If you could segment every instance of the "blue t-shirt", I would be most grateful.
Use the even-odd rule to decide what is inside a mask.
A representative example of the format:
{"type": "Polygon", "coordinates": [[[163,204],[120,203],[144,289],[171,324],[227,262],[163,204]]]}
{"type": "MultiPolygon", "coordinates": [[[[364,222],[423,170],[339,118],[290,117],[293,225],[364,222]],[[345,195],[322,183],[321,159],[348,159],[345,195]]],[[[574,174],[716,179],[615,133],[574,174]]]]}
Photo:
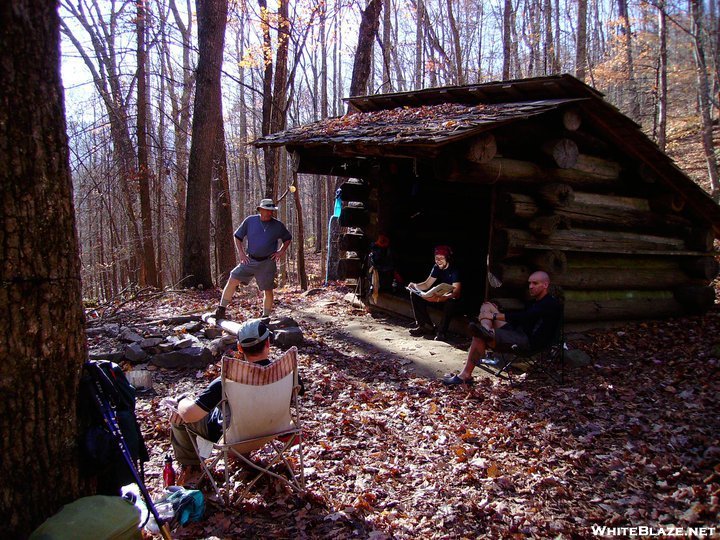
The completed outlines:
{"type": "Polygon", "coordinates": [[[264,222],[260,219],[260,215],[254,215],[246,218],[237,229],[233,235],[240,240],[247,238],[247,245],[246,252],[249,256],[258,258],[267,257],[276,252],[278,248],[278,240],[282,240],[283,243],[292,239],[292,236],[283,223],[273,217],[270,221],[264,222]]]}
{"type": "Polygon", "coordinates": [[[444,269],[440,269],[436,263],[431,270],[430,277],[434,277],[437,281],[432,284],[435,286],[441,283],[453,284],[460,282],[460,276],[458,270],[449,265],[444,269]]]}

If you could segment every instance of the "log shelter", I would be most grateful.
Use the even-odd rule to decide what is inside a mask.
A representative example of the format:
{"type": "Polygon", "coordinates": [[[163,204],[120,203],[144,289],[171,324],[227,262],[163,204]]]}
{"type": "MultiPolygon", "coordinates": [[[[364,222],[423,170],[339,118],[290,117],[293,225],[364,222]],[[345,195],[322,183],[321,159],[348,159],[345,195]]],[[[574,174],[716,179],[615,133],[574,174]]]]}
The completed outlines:
{"type": "MultiPolygon", "coordinates": [[[[712,283],[719,271],[714,241],[720,233],[720,207],[641,131],[639,126],[602,98],[602,94],[568,74],[527,79],[349,98],[349,114],[271,134],[254,142],[258,146],[285,146],[292,156],[296,172],[345,178],[340,191],[342,200],[339,277],[366,280],[365,263],[368,246],[382,233],[389,237],[397,271],[407,281],[423,281],[433,264],[433,245],[450,244],[462,275],[465,314],[476,315],[483,299],[497,299],[505,309],[519,306],[526,290],[527,277],[533,270],[546,270],[554,283],[564,288],[567,322],[649,319],[705,312],[716,302],[712,283]]],[[[370,305],[408,316],[408,295],[384,292],[366,298],[370,305]]]]}

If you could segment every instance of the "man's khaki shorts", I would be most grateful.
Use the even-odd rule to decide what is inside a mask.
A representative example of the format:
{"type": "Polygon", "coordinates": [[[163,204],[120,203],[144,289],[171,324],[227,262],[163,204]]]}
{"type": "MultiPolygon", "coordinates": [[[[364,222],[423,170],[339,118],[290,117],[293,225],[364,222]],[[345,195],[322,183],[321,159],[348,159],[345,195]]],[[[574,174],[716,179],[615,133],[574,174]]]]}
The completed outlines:
{"type": "Polygon", "coordinates": [[[263,291],[274,289],[274,282],[277,271],[276,261],[270,258],[261,261],[257,261],[250,259],[248,263],[238,265],[231,271],[230,275],[244,284],[248,284],[254,276],[259,289],[263,291]]]}

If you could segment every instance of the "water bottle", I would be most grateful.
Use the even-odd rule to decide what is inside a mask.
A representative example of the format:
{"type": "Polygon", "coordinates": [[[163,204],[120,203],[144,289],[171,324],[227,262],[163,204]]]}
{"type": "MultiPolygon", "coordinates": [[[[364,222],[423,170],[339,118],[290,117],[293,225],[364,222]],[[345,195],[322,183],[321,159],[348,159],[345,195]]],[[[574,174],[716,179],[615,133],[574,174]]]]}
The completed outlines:
{"type": "Polygon", "coordinates": [[[175,472],[173,468],[171,456],[168,454],[165,459],[165,463],[163,471],[163,484],[164,488],[175,485],[176,477],[175,472]]]}

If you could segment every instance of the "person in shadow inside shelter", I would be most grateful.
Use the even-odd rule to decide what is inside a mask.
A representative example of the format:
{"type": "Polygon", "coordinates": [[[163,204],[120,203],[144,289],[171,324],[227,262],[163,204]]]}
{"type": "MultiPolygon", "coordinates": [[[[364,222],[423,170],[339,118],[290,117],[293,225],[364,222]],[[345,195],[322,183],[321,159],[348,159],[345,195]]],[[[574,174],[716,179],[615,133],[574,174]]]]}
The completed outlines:
{"type": "Polygon", "coordinates": [[[447,332],[453,315],[457,313],[461,294],[461,284],[460,275],[452,260],[452,249],[446,245],[435,246],[434,253],[435,263],[429,275],[423,282],[417,283],[410,282],[407,287],[410,292],[411,303],[416,324],[410,331],[410,335],[417,336],[434,335],[435,341],[444,341],[447,337],[447,332]],[[443,310],[441,320],[436,329],[428,313],[428,307],[431,303],[440,304],[443,310]],[[441,284],[447,284],[444,291],[441,284]]]}

